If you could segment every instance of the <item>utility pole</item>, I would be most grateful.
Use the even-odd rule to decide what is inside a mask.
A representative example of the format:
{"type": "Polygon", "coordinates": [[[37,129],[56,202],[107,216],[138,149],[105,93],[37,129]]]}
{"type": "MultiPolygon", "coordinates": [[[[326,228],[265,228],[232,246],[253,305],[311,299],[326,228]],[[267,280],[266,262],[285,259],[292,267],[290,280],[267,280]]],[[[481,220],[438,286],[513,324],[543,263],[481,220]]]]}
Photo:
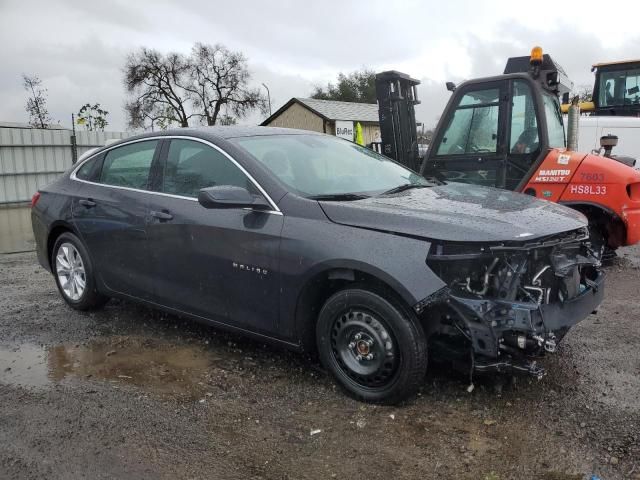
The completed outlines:
{"type": "Polygon", "coordinates": [[[271,106],[270,93],[269,89],[265,83],[262,83],[262,86],[267,90],[269,109],[269,116],[273,115],[272,114],[271,106]]]}
{"type": "Polygon", "coordinates": [[[72,126],[71,145],[72,159],[72,163],[74,164],[78,161],[77,143],[75,127],[75,117],[73,113],[72,112],[71,118],[72,116],[72,126]]]}

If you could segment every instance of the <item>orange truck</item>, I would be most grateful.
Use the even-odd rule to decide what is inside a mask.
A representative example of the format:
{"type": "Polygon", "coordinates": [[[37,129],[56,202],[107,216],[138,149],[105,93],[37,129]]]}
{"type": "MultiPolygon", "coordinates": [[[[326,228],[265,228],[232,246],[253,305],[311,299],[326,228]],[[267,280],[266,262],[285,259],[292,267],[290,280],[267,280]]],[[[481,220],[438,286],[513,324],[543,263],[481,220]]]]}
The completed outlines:
{"type": "Polygon", "coordinates": [[[640,241],[640,172],[611,155],[598,155],[577,151],[578,113],[570,112],[566,135],[559,97],[567,98],[572,86],[561,67],[536,46],[529,57],[514,57],[509,59],[503,75],[466,81],[458,86],[448,83],[447,87],[453,93],[435,131],[420,170],[424,176],[433,176],[452,181],[485,185],[513,190],[569,206],[584,213],[589,221],[593,245],[603,254],[625,245],[631,245],[640,241]]]}

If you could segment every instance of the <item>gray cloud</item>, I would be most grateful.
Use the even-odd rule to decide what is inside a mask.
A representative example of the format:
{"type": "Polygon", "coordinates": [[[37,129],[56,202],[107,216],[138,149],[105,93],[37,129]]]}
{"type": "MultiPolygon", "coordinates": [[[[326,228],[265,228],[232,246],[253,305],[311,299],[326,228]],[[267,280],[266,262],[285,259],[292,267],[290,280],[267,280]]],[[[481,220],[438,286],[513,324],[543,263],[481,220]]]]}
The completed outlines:
{"type": "MultiPolygon", "coordinates": [[[[541,45],[545,53],[549,53],[564,69],[573,83],[576,90],[581,86],[593,87],[594,77],[590,70],[592,64],[603,61],[628,59],[637,56],[637,46],[640,42],[640,34],[627,37],[624,42],[614,46],[607,47],[590,33],[577,31],[568,24],[561,24],[549,31],[540,31],[512,22],[505,22],[496,29],[502,33],[498,40],[484,40],[475,35],[467,35],[462,41],[470,61],[469,74],[465,77],[450,75],[449,80],[459,83],[467,79],[497,75],[502,73],[508,57],[528,55],[532,46],[541,45]]],[[[420,89],[423,103],[416,108],[417,118],[434,127],[450,95],[443,82],[434,82],[424,77],[420,89]]]]}
{"type": "MultiPolygon", "coordinates": [[[[247,54],[256,87],[263,82],[269,86],[274,110],[294,96],[309,96],[314,85],[333,80],[339,71],[347,72],[364,66],[376,70],[398,68],[422,80],[417,117],[430,127],[435,125],[449,96],[444,86],[444,80],[460,81],[464,79],[501,73],[508,56],[527,55],[532,45],[539,44],[560,62],[577,85],[592,84],[590,65],[597,61],[636,57],[639,37],[630,21],[617,26],[617,41],[609,40],[605,43],[590,29],[578,29],[554,12],[553,3],[539,6],[545,17],[535,26],[527,16],[530,10],[502,0],[478,10],[476,2],[454,1],[439,5],[437,9],[417,0],[352,2],[329,0],[322,2],[278,1],[212,2],[208,1],[180,2],[123,1],[103,2],[0,0],[0,65],[0,120],[25,121],[24,105],[26,98],[21,86],[20,73],[39,74],[48,89],[50,110],[53,117],[69,126],[71,113],[87,102],[100,102],[110,113],[111,129],[122,129],[125,125],[123,106],[125,99],[121,70],[127,53],[143,45],[166,51],[188,52],[193,42],[222,43],[247,54]],[[626,37],[620,32],[633,32],[626,37]]],[[[244,121],[257,124],[263,118],[256,113],[244,121]]]]}

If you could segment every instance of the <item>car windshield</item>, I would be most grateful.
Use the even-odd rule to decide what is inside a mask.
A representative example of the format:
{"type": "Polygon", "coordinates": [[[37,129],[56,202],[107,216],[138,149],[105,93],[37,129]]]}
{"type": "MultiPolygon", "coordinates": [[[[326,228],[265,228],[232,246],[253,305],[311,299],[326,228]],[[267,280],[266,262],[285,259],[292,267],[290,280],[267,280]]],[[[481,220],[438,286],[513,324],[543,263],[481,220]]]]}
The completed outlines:
{"type": "Polygon", "coordinates": [[[416,173],[373,151],[348,141],[329,136],[298,134],[294,135],[273,135],[237,138],[233,141],[260,162],[285,184],[298,193],[309,198],[334,196],[354,199],[383,193],[392,190],[428,186],[433,185],[416,173]]]}
{"type": "Polygon", "coordinates": [[[557,97],[547,94],[543,95],[544,106],[548,132],[549,144],[550,147],[566,147],[564,129],[560,107],[557,97]]]}

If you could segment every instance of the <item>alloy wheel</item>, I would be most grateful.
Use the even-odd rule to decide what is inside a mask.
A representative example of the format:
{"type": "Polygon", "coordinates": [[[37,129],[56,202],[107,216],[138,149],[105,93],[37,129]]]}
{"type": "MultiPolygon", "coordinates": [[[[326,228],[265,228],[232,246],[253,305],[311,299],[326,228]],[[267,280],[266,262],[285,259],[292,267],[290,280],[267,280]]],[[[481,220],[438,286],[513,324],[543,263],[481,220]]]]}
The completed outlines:
{"type": "Polygon", "coordinates": [[[80,300],[84,293],[86,286],[86,275],[84,263],[80,254],[76,247],[72,243],[65,242],[60,245],[56,254],[56,273],[61,289],[66,297],[72,301],[76,301],[80,300]]]}

